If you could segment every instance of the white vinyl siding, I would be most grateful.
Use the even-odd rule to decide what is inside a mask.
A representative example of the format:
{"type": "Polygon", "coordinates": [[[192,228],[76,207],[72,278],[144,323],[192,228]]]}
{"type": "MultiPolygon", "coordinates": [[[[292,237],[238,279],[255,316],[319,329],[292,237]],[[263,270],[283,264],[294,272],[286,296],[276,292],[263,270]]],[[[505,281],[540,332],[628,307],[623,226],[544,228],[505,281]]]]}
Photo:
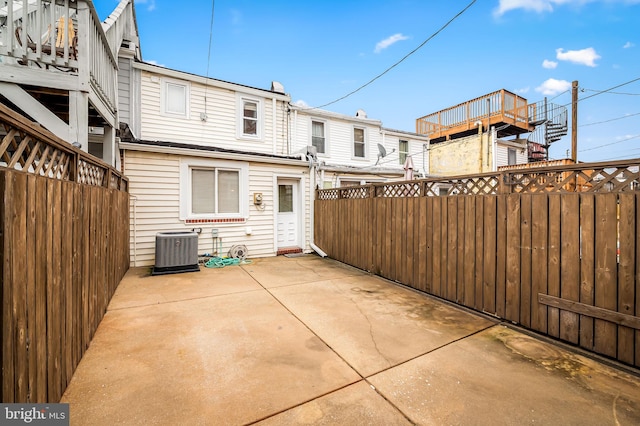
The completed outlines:
{"type": "Polygon", "coordinates": [[[496,152],[496,167],[499,167],[509,165],[509,149],[515,150],[515,164],[524,164],[528,163],[528,157],[527,150],[522,148],[506,145],[498,142],[496,152]]]}
{"type": "Polygon", "coordinates": [[[374,120],[365,120],[324,111],[312,111],[308,113],[304,110],[293,109],[291,116],[291,134],[292,152],[303,152],[307,146],[313,145],[314,129],[314,122],[323,122],[325,135],[325,153],[321,155],[318,149],[318,155],[326,165],[363,167],[368,166],[374,166],[378,158],[378,143],[386,149],[387,156],[381,160],[379,166],[389,169],[397,169],[399,174],[398,179],[402,178],[404,160],[400,162],[399,144],[401,140],[406,141],[408,146],[407,155],[411,155],[414,163],[414,173],[426,173],[429,153],[424,149],[427,139],[409,132],[395,131],[384,129],[374,120]],[[364,128],[366,142],[365,149],[365,158],[358,158],[353,156],[354,135],[353,128],[364,128]]]}
{"type": "Polygon", "coordinates": [[[129,124],[131,127],[131,91],[132,93],[131,77],[132,69],[131,71],[130,59],[126,58],[118,58],[118,100],[119,110],[118,112],[120,121],[129,124]]]}
{"type": "MultiPolygon", "coordinates": [[[[225,255],[232,246],[238,244],[245,244],[250,258],[275,256],[276,250],[274,243],[275,226],[274,221],[274,205],[278,203],[274,197],[274,183],[277,175],[301,176],[303,168],[262,163],[248,163],[247,168],[248,189],[241,196],[240,202],[248,207],[246,220],[241,222],[197,223],[188,223],[180,219],[180,192],[181,164],[193,160],[201,160],[201,158],[133,151],[126,151],[124,165],[130,188],[131,235],[130,239],[131,266],[153,266],[155,259],[155,237],[158,232],[189,231],[194,228],[202,228],[199,238],[199,254],[212,253],[214,249],[211,229],[217,229],[222,243],[222,254],[225,255]],[[263,206],[253,206],[253,195],[256,191],[263,194],[263,206]],[[251,235],[247,234],[247,229],[251,227],[251,235]]],[[[305,244],[304,248],[308,253],[309,227],[309,180],[302,177],[301,181],[305,202],[304,228],[303,232],[305,244]]],[[[243,162],[236,162],[236,167],[243,162]]]]}
{"type": "Polygon", "coordinates": [[[141,90],[141,115],[140,130],[137,136],[144,140],[153,140],[185,143],[251,152],[271,154],[286,154],[288,132],[286,102],[255,96],[247,97],[260,101],[258,120],[258,137],[245,137],[241,136],[242,112],[238,104],[238,97],[243,95],[228,89],[211,85],[207,86],[191,81],[183,81],[189,85],[188,117],[163,113],[162,84],[164,77],[141,70],[140,80],[141,90]],[[201,120],[201,114],[205,114],[207,119],[201,120]]]}

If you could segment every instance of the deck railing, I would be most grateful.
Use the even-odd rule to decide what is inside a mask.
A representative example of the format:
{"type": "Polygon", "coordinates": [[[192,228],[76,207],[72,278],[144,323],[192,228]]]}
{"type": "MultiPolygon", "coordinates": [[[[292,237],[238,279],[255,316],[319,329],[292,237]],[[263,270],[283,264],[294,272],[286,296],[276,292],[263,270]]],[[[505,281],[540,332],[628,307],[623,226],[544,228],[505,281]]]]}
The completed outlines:
{"type": "Polygon", "coordinates": [[[489,123],[506,122],[529,130],[529,118],[532,114],[525,99],[503,89],[422,117],[416,120],[416,133],[425,134],[434,139],[456,133],[476,129],[476,122],[480,121],[485,126],[489,123]]]}
{"type": "Polygon", "coordinates": [[[108,43],[107,38],[94,8],[87,11],[87,18],[89,22],[88,29],[89,50],[91,54],[89,62],[89,71],[91,84],[93,88],[101,97],[107,106],[115,113],[117,106],[115,93],[116,89],[117,71],[117,61],[111,46],[108,43]]]}
{"type": "Polygon", "coordinates": [[[77,87],[89,89],[89,84],[107,106],[114,112],[116,108],[116,91],[117,62],[113,51],[119,46],[111,47],[94,8],[87,1],[63,0],[13,0],[5,3],[0,9],[0,57],[3,66],[10,65],[51,72],[62,72],[66,75],[77,75],[81,80],[77,87]]]}
{"type": "Polygon", "coordinates": [[[4,6],[0,7],[0,41],[0,55],[14,58],[19,63],[26,65],[28,61],[32,61],[41,66],[58,66],[74,70],[78,68],[77,53],[77,18],[78,10],[76,2],[65,1],[27,0],[4,1],[4,6]]]}

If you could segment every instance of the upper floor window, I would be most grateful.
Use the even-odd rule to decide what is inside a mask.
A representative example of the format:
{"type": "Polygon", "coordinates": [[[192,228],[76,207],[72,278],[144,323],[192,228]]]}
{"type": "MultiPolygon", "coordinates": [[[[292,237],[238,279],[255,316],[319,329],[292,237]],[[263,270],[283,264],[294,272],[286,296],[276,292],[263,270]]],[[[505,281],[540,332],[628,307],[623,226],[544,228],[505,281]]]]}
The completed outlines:
{"type": "Polygon", "coordinates": [[[399,155],[399,162],[400,164],[404,164],[408,155],[408,151],[409,151],[408,147],[409,145],[408,141],[404,140],[400,140],[399,143],[399,149],[398,147],[399,155]]]}
{"type": "Polygon", "coordinates": [[[508,148],[508,165],[515,165],[517,162],[517,156],[516,149],[512,148],[508,148]]]}
{"type": "Polygon", "coordinates": [[[312,121],[312,144],[316,149],[317,153],[322,154],[326,153],[325,123],[320,121],[312,121]]]}
{"type": "Polygon", "coordinates": [[[260,138],[261,134],[262,118],[262,104],[260,100],[246,97],[238,97],[238,107],[239,111],[238,118],[239,119],[238,126],[238,137],[251,138],[260,138]]]}
{"type": "Polygon", "coordinates": [[[162,100],[163,106],[163,112],[166,114],[188,117],[189,101],[189,88],[188,84],[172,81],[165,80],[163,86],[162,100]]]}
{"type": "Polygon", "coordinates": [[[243,103],[243,134],[248,135],[257,136],[258,112],[258,106],[256,102],[244,100],[243,103]]]}
{"type": "Polygon", "coordinates": [[[365,158],[365,128],[353,128],[353,156],[357,158],[365,158]]]}

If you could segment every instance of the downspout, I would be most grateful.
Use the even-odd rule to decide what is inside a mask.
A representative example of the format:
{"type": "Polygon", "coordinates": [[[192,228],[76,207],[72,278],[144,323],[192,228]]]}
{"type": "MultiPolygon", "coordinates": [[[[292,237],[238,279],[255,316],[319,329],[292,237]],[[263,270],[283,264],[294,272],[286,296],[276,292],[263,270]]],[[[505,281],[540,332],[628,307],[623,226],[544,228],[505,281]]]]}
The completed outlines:
{"type": "Polygon", "coordinates": [[[492,155],[492,169],[494,172],[497,171],[497,138],[495,132],[495,128],[491,128],[491,132],[490,133],[491,137],[492,155]]]}
{"type": "Polygon", "coordinates": [[[475,124],[478,128],[479,148],[479,172],[482,173],[483,171],[483,129],[482,122],[480,121],[476,121],[475,124]]]}
{"type": "Polygon", "coordinates": [[[309,244],[310,248],[323,258],[328,255],[314,243],[314,223],[315,191],[316,183],[315,185],[316,177],[316,163],[312,161],[312,165],[310,168],[310,173],[311,175],[309,181],[310,189],[310,233],[309,244]]]}
{"type": "Polygon", "coordinates": [[[133,266],[136,267],[137,265],[137,225],[136,227],[137,221],[137,213],[136,208],[137,200],[137,196],[133,195],[129,197],[131,198],[133,202],[133,240],[134,238],[133,244],[134,242],[133,251],[133,266]]]}

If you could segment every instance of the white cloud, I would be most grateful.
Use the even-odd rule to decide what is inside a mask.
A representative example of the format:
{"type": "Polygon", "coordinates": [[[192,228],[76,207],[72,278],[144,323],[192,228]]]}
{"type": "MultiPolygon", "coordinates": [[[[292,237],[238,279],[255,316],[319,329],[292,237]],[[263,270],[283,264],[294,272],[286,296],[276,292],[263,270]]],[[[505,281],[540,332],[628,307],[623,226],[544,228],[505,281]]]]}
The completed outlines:
{"type": "Polygon", "coordinates": [[[146,60],[145,58],[144,62],[149,64],[158,66],[163,67],[165,67],[165,65],[161,64],[154,60],[146,60]]]}
{"type": "Polygon", "coordinates": [[[509,11],[521,9],[538,13],[548,12],[552,12],[555,6],[566,4],[579,6],[587,3],[598,2],[596,1],[611,3],[634,4],[640,3],[640,0],[499,0],[498,7],[494,9],[494,17],[500,17],[509,11]]]}
{"type": "Polygon", "coordinates": [[[623,47],[625,49],[627,49],[635,46],[635,44],[629,41],[625,43],[623,47]]]}
{"type": "Polygon", "coordinates": [[[308,102],[307,104],[304,100],[298,100],[293,103],[296,106],[303,108],[309,108],[308,102]]]}
{"type": "Polygon", "coordinates": [[[570,89],[572,83],[568,81],[564,80],[558,80],[551,78],[549,78],[534,90],[546,96],[553,96],[560,93],[570,89]]]}
{"type": "Polygon", "coordinates": [[[557,67],[558,63],[554,61],[552,61],[545,59],[542,64],[543,68],[550,69],[554,69],[557,67]]]}
{"type": "Polygon", "coordinates": [[[499,5],[494,11],[494,16],[501,16],[507,12],[512,10],[521,9],[528,11],[533,11],[538,13],[549,12],[553,10],[552,4],[554,0],[499,0],[499,5]]]}
{"type": "Polygon", "coordinates": [[[136,4],[139,5],[146,5],[146,9],[149,11],[152,11],[156,9],[156,1],[154,0],[136,0],[136,4]]]}
{"type": "Polygon", "coordinates": [[[375,53],[379,53],[383,50],[396,43],[403,40],[407,40],[409,37],[405,36],[401,33],[397,33],[377,43],[374,51],[375,53]]]}
{"type": "Polygon", "coordinates": [[[521,94],[525,94],[529,92],[530,91],[530,87],[524,87],[526,88],[521,88],[516,90],[516,93],[521,94]]]}
{"type": "Polygon", "coordinates": [[[579,50],[569,50],[565,52],[563,48],[556,49],[556,57],[558,60],[567,61],[577,64],[585,65],[591,67],[596,67],[595,61],[601,58],[592,47],[579,50]]]}

